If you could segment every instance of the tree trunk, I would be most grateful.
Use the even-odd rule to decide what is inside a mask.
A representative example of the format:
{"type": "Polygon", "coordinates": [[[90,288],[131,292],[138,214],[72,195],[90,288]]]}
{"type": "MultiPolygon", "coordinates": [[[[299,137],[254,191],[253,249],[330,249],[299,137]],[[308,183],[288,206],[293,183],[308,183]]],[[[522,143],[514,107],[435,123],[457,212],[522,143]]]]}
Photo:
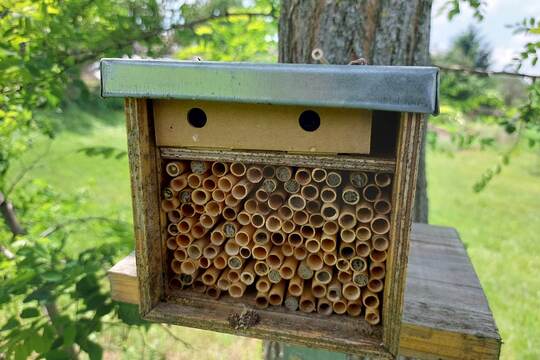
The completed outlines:
{"type": "MultiPolygon", "coordinates": [[[[323,50],[325,59],[332,64],[346,64],[361,57],[366,59],[369,65],[428,65],[430,61],[429,52],[431,0],[336,0],[282,0],[279,27],[279,62],[290,63],[315,63],[310,54],[316,47],[323,50]]],[[[414,222],[428,222],[428,202],[426,190],[425,163],[424,150],[419,158],[419,168],[414,215],[414,222]]],[[[273,351],[266,352],[267,359],[277,359],[287,355],[287,346],[276,345],[265,347],[273,351]]]]}

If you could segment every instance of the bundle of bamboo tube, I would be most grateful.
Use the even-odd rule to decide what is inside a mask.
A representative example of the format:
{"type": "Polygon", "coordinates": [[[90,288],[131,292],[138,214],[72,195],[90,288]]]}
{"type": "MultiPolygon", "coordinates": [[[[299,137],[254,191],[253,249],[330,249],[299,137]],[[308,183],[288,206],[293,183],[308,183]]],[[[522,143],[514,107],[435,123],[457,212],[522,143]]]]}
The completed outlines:
{"type": "Polygon", "coordinates": [[[389,236],[390,226],[392,178],[390,174],[332,170],[323,168],[312,168],[201,161],[170,161],[165,164],[162,188],[161,208],[166,218],[168,277],[170,290],[191,289],[217,299],[225,293],[234,298],[250,298],[257,307],[284,306],[291,311],[316,312],[324,315],[339,314],[362,316],[371,325],[380,323],[387,253],[392,241],[389,236]]]}

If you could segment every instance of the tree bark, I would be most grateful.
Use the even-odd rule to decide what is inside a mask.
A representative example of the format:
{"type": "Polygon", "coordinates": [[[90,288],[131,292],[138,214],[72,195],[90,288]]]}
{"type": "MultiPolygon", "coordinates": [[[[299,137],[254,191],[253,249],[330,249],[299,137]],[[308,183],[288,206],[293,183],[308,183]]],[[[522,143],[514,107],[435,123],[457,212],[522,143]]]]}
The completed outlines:
{"type": "MultiPolygon", "coordinates": [[[[279,62],[290,63],[315,63],[310,54],[315,47],[323,50],[325,59],[332,64],[346,64],[359,58],[367,59],[368,64],[379,65],[430,65],[429,53],[431,0],[412,0],[408,1],[398,0],[282,0],[279,27],[279,62]]],[[[425,173],[425,153],[423,148],[419,161],[414,217],[415,222],[428,222],[428,210],[427,185],[425,173]]],[[[266,345],[266,349],[274,349],[265,353],[265,359],[277,359],[286,356],[286,345],[280,346],[266,345]]]]}

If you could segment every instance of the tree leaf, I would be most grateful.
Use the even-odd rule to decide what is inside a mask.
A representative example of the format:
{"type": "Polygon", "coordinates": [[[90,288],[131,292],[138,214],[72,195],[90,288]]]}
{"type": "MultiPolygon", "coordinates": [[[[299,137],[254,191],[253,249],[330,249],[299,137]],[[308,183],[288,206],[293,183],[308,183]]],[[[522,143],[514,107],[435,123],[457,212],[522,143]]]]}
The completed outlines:
{"type": "Polygon", "coordinates": [[[35,307],[31,307],[29,308],[24,308],[20,315],[22,319],[23,318],[29,318],[36,317],[40,315],[40,311],[36,308],[35,307]]]}

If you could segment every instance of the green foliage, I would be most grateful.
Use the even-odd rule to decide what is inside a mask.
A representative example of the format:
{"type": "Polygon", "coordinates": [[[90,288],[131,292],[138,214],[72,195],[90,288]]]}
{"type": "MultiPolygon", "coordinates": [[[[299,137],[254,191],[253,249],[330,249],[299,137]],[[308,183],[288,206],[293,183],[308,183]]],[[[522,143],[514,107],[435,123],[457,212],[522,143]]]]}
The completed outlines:
{"type": "Polygon", "coordinates": [[[482,0],[447,0],[443,5],[440,10],[442,12],[447,12],[447,16],[449,20],[452,20],[453,18],[461,13],[461,5],[465,4],[469,6],[473,11],[473,15],[478,21],[482,21],[484,18],[484,9],[486,2],[482,0]]]}
{"type": "Polygon", "coordinates": [[[537,65],[540,55],[540,20],[533,17],[529,17],[509,27],[514,29],[514,34],[523,34],[530,35],[536,38],[536,41],[531,41],[525,44],[523,51],[518,55],[520,56],[515,59],[518,64],[517,68],[520,69],[524,61],[529,60],[533,66],[537,65]]]}

